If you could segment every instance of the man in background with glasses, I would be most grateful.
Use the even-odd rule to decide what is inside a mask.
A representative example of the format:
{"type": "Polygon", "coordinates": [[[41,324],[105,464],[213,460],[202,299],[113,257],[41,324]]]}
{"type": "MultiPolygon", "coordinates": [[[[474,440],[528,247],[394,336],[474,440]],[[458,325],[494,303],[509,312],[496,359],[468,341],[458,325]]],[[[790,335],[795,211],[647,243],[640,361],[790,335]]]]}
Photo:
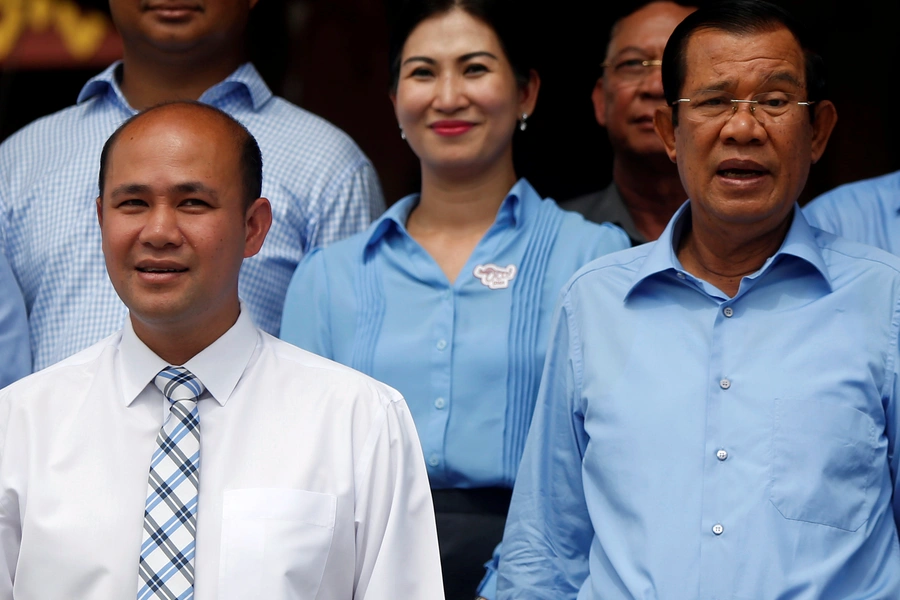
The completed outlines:
{"type": "Polygon", "coordinates": [[[600,258],[579,272],[562,291],[532,425],[516,484],[504,537],[497,595],[501,600],[743,599],[835,600],[900,597],[900,546],[898,542],[900,443],[900,259],[875,248],[847,241],[808,225],[796,204],[812,164],[822,156],[837,117],[833,104],[826,99],[823,63],[809,48],[800,25],[780,7],[762,0],[725,0],[699,9],[676,27],[664,51],[662,75],[667,105],[656,113],[655,125],[690,197],[656,242],[600,258]]]}
{"type": "Polygon", "coordinates": [[[677,24],[696,9],[667,1],[649,3],[617,21],[612,28],[603,67],[603,74],[597,81],[592,96],[597,122],[607,130],[614,155],[612,182],[604,189],[560,204],[563,208],[581,213],[588,219],[599,223],[609,221],[622,227],[635,244],[655,240],[686,197],[675,167],[669,160],[653,126],[653,114],[664,102],[660,70],[662,52],[670,34],[677,24]]]}

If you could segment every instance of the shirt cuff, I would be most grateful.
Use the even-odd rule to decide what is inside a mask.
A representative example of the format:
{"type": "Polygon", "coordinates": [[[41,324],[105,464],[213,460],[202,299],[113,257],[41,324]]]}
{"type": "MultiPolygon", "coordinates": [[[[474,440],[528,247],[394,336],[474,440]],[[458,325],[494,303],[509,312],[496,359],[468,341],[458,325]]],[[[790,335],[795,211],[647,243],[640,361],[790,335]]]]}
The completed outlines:
{"type": "Polygon", "coordinates": [[[497,578],[497,569],[499,561],[499,556],[495,553],[494,557],[484,565],[486,569],[486,573],[477,589],[477,595],[488,600],[494,600],[496,596],[497,578]]]}

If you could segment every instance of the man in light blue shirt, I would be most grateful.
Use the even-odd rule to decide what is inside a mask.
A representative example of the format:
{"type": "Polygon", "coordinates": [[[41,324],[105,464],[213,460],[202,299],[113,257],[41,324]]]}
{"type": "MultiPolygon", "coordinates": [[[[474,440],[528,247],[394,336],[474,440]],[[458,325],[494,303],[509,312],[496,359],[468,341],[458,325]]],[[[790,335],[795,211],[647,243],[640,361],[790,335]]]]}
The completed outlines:
{"type": "Polygon", "coordinates": [[[252,65],[246,62],[244,34],[253,0],[246,2],[194,2],[183,4],[110,0],[111,13],[124,42],[124,59],[85,84],[76,105],[42,119],[23,129],[0,146],[0,240],[25,299],[29,316],[35,369],[43,368],[88,346],[121,328],[127,311],[114,292],[105,271],[93,206],[98,194],[97,169],[102,144],[116,128],[136,111],[162,102],[180,99],[198,99],[232,114],[253,133],[262,149],[265,173],[263,194],[271,200],[274,217],[273,227],[260,253],[243,264],[239,289],[256,325],[269,333],[278,333],[285,291],[298,261],[308,251],[364,229],[383,209],[382,193],[372,165],[350,138],[325,121],[273,95],[252,65]]]}
{"type": "Polygon", "coordinates": [[[900,549],[896,525],[900,383],[900,260],[877,249],[850,242],[809,226],[796,205],[811,164],[821,157],[836,119],[835,107],[825,99],[820,59],[809,51],[799,27],[781,8],[761,0],[730,0],[699,9],[675,29],[662,58],[667,107],[656,114],[656,126],[691,198],[676,214],[658,242],[600,258],[575,275],[561,293],[536,409],[507,521],[498,587],[500,599],[846,600],[900,598],[900,549]]]}
{"type": "Polygon", "coordinates": [[[900,170],[886,175],[841,186],[818,197],[804,207],[804,214],[809,222],[818,227],[846,238],[878,247],[896,255],[900,254],[900,170]]]}
{"type": "Polygon", "coordinates": [[[31,354],[28,333],[27,319],[23,299],[4,255],[0,251],[0,388],[5,386],[28,374],[31,366],[31,354]]]}

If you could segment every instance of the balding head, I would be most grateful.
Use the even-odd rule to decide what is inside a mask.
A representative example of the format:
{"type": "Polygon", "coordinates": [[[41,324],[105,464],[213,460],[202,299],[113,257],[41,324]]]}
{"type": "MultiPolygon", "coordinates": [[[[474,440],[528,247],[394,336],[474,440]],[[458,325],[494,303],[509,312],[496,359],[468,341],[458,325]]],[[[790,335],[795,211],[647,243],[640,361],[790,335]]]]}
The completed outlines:
{"type": "Polygon", "coordinates": [[[261,196],[262,180],[262,159],[259,147],[255,139],[245,127],[225,112],[206,104],[190,101],[177,101],[154,106],[133,116],[123,123],[110,137],[104,145],[101,155],[99,176],[98,180],[99,194],[102,198],[104,193],[110,157],[114,147],[119,139],[126,131],[139,124],[145,119],[176,118],[183,115],[189,119],[197,118],[220,130],[230,140],[238,156],[237,160],[243,184],[243,196],[245,208],[249,207],[253,201],[261,196]]]}

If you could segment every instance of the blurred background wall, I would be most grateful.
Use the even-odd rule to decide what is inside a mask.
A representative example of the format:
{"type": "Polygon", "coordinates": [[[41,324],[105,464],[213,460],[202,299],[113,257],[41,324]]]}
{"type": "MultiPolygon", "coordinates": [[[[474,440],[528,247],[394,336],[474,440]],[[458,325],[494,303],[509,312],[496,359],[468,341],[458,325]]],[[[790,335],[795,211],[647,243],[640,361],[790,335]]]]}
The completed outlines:
{"type": "MultiPolygon", "coordinates": [[[[329,120],[348,132],[371,158],[379,172],[389,203],[417,189],[418,163],[399,135],[388,96],[387,31],[385,0],[261,0],[253,13],[250,38],[253,61],[275,92],[329,120]]],[[[515,4],[535,19],[534,39],[542,81],[538,107],[515,151],[518,174],[528,177],[542,194],[560,199],[598,189],[610,180],[611,155],[604,131],[595,123],[589,95],[598,75],[611,22],[632,9],[630,1],[611,2],[523,0],[515,4]]],[[[840,119],[825,156],[813,170],[803,197],[804,201],[839,184],[900,169],[900,123],[894,91],[900,70],[900,41],[895,30],[900,18],[900,2],[819,0],[783,0],[814,32],[818,47],[829,66],[831,96],[837,105],[840,119]]],[[[83,83],[121,54],[121,44],[110,22],[105,0],[0,0],[0,140],[38,117],[73,104],[83,83]]],[[[316,140],[297,140],[297,144],[311,144],[316,140]]]]}

